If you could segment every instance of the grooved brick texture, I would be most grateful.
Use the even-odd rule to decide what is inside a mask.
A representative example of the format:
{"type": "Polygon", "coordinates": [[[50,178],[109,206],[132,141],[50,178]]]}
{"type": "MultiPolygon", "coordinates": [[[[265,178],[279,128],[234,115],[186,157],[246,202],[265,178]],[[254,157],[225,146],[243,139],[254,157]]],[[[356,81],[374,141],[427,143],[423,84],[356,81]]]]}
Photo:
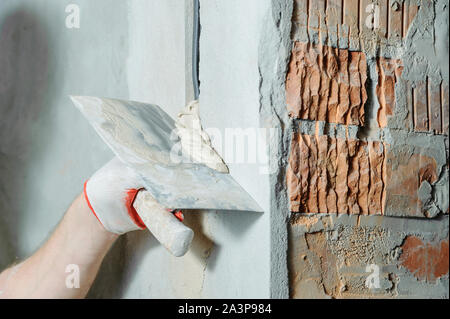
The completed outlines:
{"type": "Polygon", "coordinates": [[[292,52],[286,82],[286,90],[287,108],[291,117],[300,119],[317,120],[333,123],[359,125],[364,125],[364,105],[367,99],[365,85],[367,78],[367,67],[364,53],[342,49],[337,49],[327,46],[299,42],[295,42],[292,52]]]}
{"type": "Polygon", "coordinates": [[[433,83],[427,76],[421,81],[414,83],[407,82],[401,78],[404,66],[400,59],[389,59],[381,57],[377,59],[377,66],[378,80],[376,88],[376,93],[379,106],[377,113],[377,120],[380,128],[388,127],[389,118],[393,116],[396,105],[396,95],[406,95],[406,106],[408,113],[410,124],[406,129],[412,127],[414,131],[423,132],[432,132],[435,134],[444,134],[448,135],[448,115],[449,111],[448,96],[448,85],[443,81],[440,83],[433,83]],[[403,81],[402,87],[396,89],[396,83],[403,81]]]}
{"type": "Polygon", "coordinates": [[[292,137],[286,179],[290,203],[291,212],[310,213],[329,213],[371,215],[404,216],[417,217],[429,217],[433,215],[427,198],[423,203],[420,197],[420,189],[429,185],[434,185],[438,180],[440,172],[439,166],[443,164],[441,159],[437,161],[435,157],[437,150],[444,144],[436,143],[421,147],[408,144],[392,145],[377,141],[366,141],[355,139],[328,136],[318,134],[312,135],[295,132],[292,137]]]}
{"type": "Polygon", "coordinates": [[[313,213],[341,213],[369,215],[379,215],[383,213],[385,197],[385,148],[383,143],[378,141],[364,141],[352,139],[334,138],[326,136],[308,135],[294,133],[292,138],[291,151],[287,173],[287,184],[292,212],[313,213]]]}
{"type": "Polygon", "coordinates": [[[395,105],[395,85],[401,76],[403,69],[402,61],[399,59],[394,59],[378,58],[377,63],[378,82],[376,88],[376,92],[380,107],[377,112],[377,119],[379,127],[383,128],[387,126],[388,116],[392,116],[395,105]]]}
{"type": "Polygon", "coordinates": [[[408,108],[413,115],[414,121],[413,126],[415,131],[425,131],[432,132],[436,134],[448,134],[448,114],[449,110],[448,101],[448,84],[443,82],[439,83],[432,83],[428,77],[425,77],[423,81],[419,81],[413,85],[411,83],[412,91],[407,93],[412,95],[408,108]]]}
{"type": "Polygon", "coordinates": [[[414,0],[406,0],[402,1],[392,0],[380,1],[363,0],[295,0],[292,21],[293,26],[292,39],[308,37],[311,41],[320,38],[325,41],[336,42],[331,45],[337,44],[338,40],[347,44],[354,49],[360,49],[361,43],[365,40],[360,36],[364,33],[368,34],[367,38],[374,39],[381,43],[399,43],[401,39],[406,37],[409,29],[417,14],[419,8],[414,0]],[[375,8],[374,4],[377,5],[377,13],[375,13],[375,8]],[[378,19],[374,22],[375,14],[378,19]]]}

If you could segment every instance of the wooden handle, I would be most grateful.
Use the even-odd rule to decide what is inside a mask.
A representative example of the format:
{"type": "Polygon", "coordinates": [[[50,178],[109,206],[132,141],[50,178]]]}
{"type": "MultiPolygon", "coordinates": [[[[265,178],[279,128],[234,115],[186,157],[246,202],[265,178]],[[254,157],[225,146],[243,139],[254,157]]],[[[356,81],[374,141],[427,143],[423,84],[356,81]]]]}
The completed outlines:
{"type": "Polygon", "coordinates": [[[177,257],[183,256],[188,250],[192,241],[194,234],[192,230],[181,222],[170,212],[164,207],[159,204],[148,191],[143,190],[138,193],[136,197],[133,205],[137,212],[148,229],[161,244],[170,252],[177,257]]]}

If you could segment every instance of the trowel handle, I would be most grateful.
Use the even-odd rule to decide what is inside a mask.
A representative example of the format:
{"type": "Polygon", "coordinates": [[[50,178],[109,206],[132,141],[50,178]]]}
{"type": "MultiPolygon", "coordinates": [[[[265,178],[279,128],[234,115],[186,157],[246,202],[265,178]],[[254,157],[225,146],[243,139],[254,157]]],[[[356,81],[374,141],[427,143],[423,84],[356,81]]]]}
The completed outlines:
{"type": "Polygon", "coordinates": [[[177,257],[183,256],[188,250],[192,241],[194,234],[192,230],[181,222],[169,211],[164,207],[157,203],[150,193],[146,189],[138,192],[133,205],[137,212],[148,229],[161,244],[170,252],[177,257]]]}

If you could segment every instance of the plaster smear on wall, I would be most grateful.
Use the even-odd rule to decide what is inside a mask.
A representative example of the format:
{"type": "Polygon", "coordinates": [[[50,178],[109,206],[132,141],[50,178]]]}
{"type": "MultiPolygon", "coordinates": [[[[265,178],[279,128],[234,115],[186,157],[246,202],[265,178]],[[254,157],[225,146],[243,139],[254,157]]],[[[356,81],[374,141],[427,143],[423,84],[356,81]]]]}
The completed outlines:
{"type": "Polygon", "coordinates": [[[193,230],[195,235],[189,251],[183,258],[173,258],[171,263],[168,265],[168,269],[171,286],[177,288],[173,290],[174,298],[182,298],[186,296],[193,298],[202,298],[203,294],[203,290],[206,278],[206,270],[208,266],[209,258],[214,249],[214,243],[212,235],[208,228],[207,213],[199,211],[184,211],[184,223],[193,230]]]}

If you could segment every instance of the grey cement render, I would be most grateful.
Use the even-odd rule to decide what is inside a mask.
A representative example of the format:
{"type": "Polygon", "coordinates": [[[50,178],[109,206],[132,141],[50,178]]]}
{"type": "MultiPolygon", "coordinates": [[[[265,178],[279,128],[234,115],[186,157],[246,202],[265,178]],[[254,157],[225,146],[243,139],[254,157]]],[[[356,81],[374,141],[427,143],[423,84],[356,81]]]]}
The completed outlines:
{"type": "Polygon", "coordinates": [[[288,242],[287,224],[289,217],[289,206],[285,182],[285,178],[290,141],[290,132],[292,128],[292,124],[288,117],[285,101],[285,81],[290,54],[291,45],[290,36],[293,5],[292,1],[272,0],[270,8],[264,18],[263,36],[260,41],[258,61],[260,76],[260,120],[265,126],[274,127],[279,133],[279,139],[270,139],[269,148],[269,158],[274,172],[270,177],[270,204],[271,226],[270,232],[271,270],[270,276],[271,298],[289,298],[289,288],[287,262],[288,242]]]}

